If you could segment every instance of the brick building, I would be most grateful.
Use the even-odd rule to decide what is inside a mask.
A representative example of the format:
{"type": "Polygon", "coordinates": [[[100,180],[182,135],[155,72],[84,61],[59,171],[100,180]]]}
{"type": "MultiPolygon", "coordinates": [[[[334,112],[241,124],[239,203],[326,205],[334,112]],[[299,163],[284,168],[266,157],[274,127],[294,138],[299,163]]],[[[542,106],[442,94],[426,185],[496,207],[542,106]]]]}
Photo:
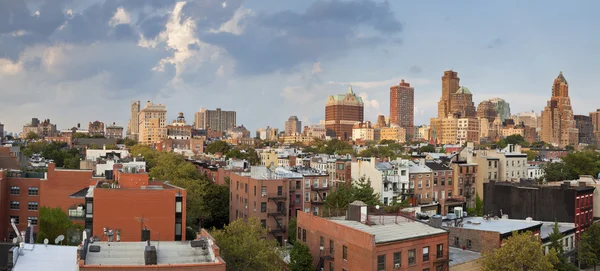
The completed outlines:
{"type": "Polygon", "coordinates": [[[390,124],[395,124],[400,127],[405,128],[408,133],[408,137],[411,141],[414,128],[414,88],[409,85],[411,83],[405,82],[403,78],[398,85],[390,87],[390,124]]]}
{"type": "Polygon", "coordinates": [[[540,136],[542,141],[563,147],[569,145],[578,145],[578,132],[575,121],[573,117],[573,112],[569,95],[569,86],[567,81],[561,72],[554,81],[552,88],[552,95],[545,108],[542,114],[542,128],[540,136]]]}
{"type": "Polygon", "coordinates": [[[100,136],[104,136],[105,134],[104,123],[97,120],[93,122],[89,122],[88,127],[88,132],[90,136],[96,135],[100,136]]]}
{"type": "Polygon", "coordinates": [[[106,138],[115,139],[122,139],[123,137],[123,127],[121,126],[117,126],[115,122],[113,122],[112,125],[107,126],[106,129],[105,136],[106,138]]]}
{"type": "Polygon", "coordinates": [[[594,187],[586,186],[583,181],[576,186],[571,186],[570,182],[566,182],[559,186],[536,186],[524,184],[491,182],[484,184],[484,213],[494,216],[501,216],[507,213],[511,218],[518,219],[525,219],[529,217],[535,220],[544,221],[553,221],[575,223],[577,237],[593,223],[593,217],[594,187]]]}
{"type": "Polygon", "coordinates": [[[578,139],[580,144],[594,145],[597,143],[596,138],[594,134],[594,127],[591,116],[581,115],[574,115],[575,124],[578,131],[578,139]]]}
{"type": "Polygon", "coordinates": [[[364,121],[364,106],[362,98],[356,95],[353,91],[350,86],[346,94],[334,95],[330,95],[326,103],[325,112],[325,123],[327,136],[334,138],[338,138],[342,140],[349,140],[352,135],[352,128],[355,123],[364,121]]]}
{"type": "Polygon", "coordinates": [[[367,207],[364,203],[358,201],[350,204],[347,217],[323,218],[302,212],[298,213],[297,227],[297,240],[304,243],[308,246],[313,257],[313,265],[319,270],[329,271],[336,270],[350,271],[359,270],[363,271],[374,270],[429,270],[434,271],[448,270],[448,232],[404,216],[378,216],[368,214],[367,207]]]}
{"type": "Polygon", "coordinates": [[[448,201],[447,192],[454,190],[453,179],[453,170],[447,164],[440,161],[432,161],[430,162],[426,162],[426,166],[432,170],[433,174],[433,201],[439,202],[439,207],[437,213],[440,214],[445,215],[453,212],[453,207],[460,207],[464,204],[461,202],[457,203],[452,201],[448,201]]]}

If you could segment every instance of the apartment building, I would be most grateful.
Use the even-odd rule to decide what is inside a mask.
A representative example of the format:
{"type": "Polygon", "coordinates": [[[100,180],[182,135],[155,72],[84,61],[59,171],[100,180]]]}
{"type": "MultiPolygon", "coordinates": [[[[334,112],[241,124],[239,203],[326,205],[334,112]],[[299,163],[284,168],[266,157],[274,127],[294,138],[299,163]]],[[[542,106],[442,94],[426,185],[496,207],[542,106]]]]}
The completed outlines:
{"type": "Polygon", "coordinates": [[[449,255],[448,250],[448,234],[446,230],[428,225],[404,216],[396,216],[374,215],[370,213],[364,203],[357,201],[350,204],[346,217],[337,217],[325,218],[302,212],[298,214],[297,227],[297,240],[307,245],[313,257],[313,265],[318,270],[330,271],[337,270],[349,271],[353,270],[372,271],[387,270],[433,270],[437,271],[448,270],[449,255]]]}
{"type": "Polygon", "coordinates": [[[288,136],[300,135],[302,131],[301,132],[302,127],[302,123],[298,118],[297,116],[290,116],[288,120],[285,123],[285,135],[288,136]]]}
{"type": "MultiPolygon", "coordinates": [[[[420,206],[423,213],[437,213],[437,204],[434,200],[432,185],[433,181],[433,173],[432,169],[426,166],[424,160],[416,162],[410,162],[409,167],[409,174],[410,179],[409,184],[409,188],[414,190],[414,199],[410,202],[415,206],[420,206]]],[[[447,191],[448,198],[452,196],[452,191],[447,191]]]]}
{"type": "Polygon", "coordinates": [[[106,129],[105,137],[111,139],[122,139],[123,137],[123,127],[121,126],[116,125],[115,121],[114,123],[113,121],[112,125],[107,126],[106,129]]]}
{"type": "Polygon", "coordinates": [[[395,141],[399,143],[403,143],[406,142],[407,136],[407,132],[405,128],[399,127],[399,126],[395,124],[391,124],[390,127],[383,127],[379,129],[379,139],[382,140],[391,140],[395,141]]]}
{"type": "Polygon", "coordinates": [[[90,136],[95,136],[93,135],[101,136],[105,136],[105,127],[104,123],[97,120],[93,122],[89,122],[88,127],[88,131],[90,136]]]}
{"type": "Polygon", "coordinates": [[[268,126],[265,128],[260,128],[256,130],[256,137],[262,140],[270,141],[274,141],[278,140],[279,136],[279,131],[277,128],[273,128],[273,127],[268,126]]]}
{"type": "Polygon", "coordinates": [[[220,108],[216,108],[216,110],[209,110],[205,108],[201,108],[199,112],[196,113],[194,121],[196,129],[202,129],[206,130],[211,129],[220,132],[224,132],[228,129],[236,126],[236,111],[225,111],[220,108]]]}
{"type": "Polygon", "coordinates": [[[145,107],[140,111],[138,116],[139,122],[139,129],[138,142],[141,144],[149,145],[154,143],[158,143],[161,139],[167,138],[167,131],[166,116],[167,110],[165,105],[159,104],[154,104],[147,100],[145,107]]]}
{"type": "Polygon", "coordinates": [[[167,125],[166,130],[167,128],[167,138],[172,139],[190,139],[192,136],[192,125],[187,124],[183,113],[179,111],[177,119],[172,122],[171,124],[167,125]]]}
{"type": "Polygon", "coordinates": [[[527,154],[521,152],[521,148],[519,145],[515,145],[509,144],[506,148],[499,150],[480,150],[478,154],[486,157],[495,158],[499,158],[498,177],[497,181],[501,181],[518,182],[522,178],[528,178],[528,173],[527,154]]]}
{"type": "Polygon", "coordinates": [[[375,135],[375,129],[370,121],[365,121],[367,122],[359,122],[353,125],[352,130],[352,140],[358,140],[371,141],[376,140],[375,135]]]}
{"type": "Polygon", "coordinates": [[[133,101],[130,106],[130,117],[126,132],[126,137],[130,139],[132,139],[138,141],[139,129],[139,115],[141,107],[141,105],[140,101],[133,101]]]}
{"type": "Polygon", "coordinates": [[[448,164],[439,160],[432,161],[427,161],[425,166],[431,169],[433,173],[433,202],[439,202],[439,209],[437,213],[442,215],[446,215],[453,212],[453,207],[461,207],[463,204],[463,202],[458,202],[450,200],[450,198],[446,196],[449,191],[454,191],[453,176],[453,172],[452,168],[448,166],[448,164]]]}
{"type": "Polygon", "coordinates": [[[400,159],[395,161],[387,162],[377,162],[375,157],[370,158],[365,158],[351,163],[352,178],[355,179],[364,178],[370,181],[375,193],[379,193],[381,202],[385,205],[391,205],[395,202],[399,202],[408,199],[412,196],[412,190],[409,186],[409,161],[400,159]]]}
{"type": "Polygon", "coordinates": [[[476,180],[478,165],[473,163],[470,163],[464,160],[459,160],[457,161],[452,161],[450,165],[453,170],[453,177],[455,181],[454,184],[454,189],[456,197],[464,198],[467,207],[471,208],[475,208],[476,194],[476,180]]]}

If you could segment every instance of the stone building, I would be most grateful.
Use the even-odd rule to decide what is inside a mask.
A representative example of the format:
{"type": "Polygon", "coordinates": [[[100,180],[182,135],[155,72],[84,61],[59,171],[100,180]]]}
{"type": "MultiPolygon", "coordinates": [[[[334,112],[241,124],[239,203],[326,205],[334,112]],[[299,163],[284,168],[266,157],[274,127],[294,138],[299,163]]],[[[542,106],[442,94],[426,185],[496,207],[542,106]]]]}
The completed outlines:
{"type": "Polygon", "coordinates": [[[552,96],[547,105],[542,113],[542,123],[541,140],[550,143],[563,147],[569,145],[577,145],[579,135],[573,115],[573,112],[569,96],[568,82],[567,81],[561,72],[554,81],[552,89],[552,96]]]}
{"type": "Polygon", "coordinates": [[[574,115],[574,119],[576,123],[576,127],[578,130],[578,139],[579,143],[583,144],[594,145],[596,144],[596,139],[594,133],[594,127],[591,116],[581,115],[574,115]]]}
{"type": "Polygon", "coordinates": [[[404,78],[398,85],[390,87],[390,124],[395,124],[401,127],[406,129],[411,136],[414,125],[414,88],[410,86],[410,83],[404,81],[404,78]]]}

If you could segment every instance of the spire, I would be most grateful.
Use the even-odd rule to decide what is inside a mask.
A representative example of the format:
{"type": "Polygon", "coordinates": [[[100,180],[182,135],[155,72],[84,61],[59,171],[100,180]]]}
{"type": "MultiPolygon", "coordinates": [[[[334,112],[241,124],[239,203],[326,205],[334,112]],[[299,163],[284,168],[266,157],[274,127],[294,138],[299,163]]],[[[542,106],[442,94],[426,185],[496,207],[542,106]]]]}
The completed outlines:
{"type": "Polygon", "coordinates": [[[569,84],[568,83],[564,76],[563,75],[562,71],[561,70],[557,78],[560,82],[564,82],[565,84],[569,84]]]}
{"type": "Polygon", "coordinates": [[[348,92],[347,93],[351,95],[354,95],[354,93],[351,85],[349,85],[348,92]]]}

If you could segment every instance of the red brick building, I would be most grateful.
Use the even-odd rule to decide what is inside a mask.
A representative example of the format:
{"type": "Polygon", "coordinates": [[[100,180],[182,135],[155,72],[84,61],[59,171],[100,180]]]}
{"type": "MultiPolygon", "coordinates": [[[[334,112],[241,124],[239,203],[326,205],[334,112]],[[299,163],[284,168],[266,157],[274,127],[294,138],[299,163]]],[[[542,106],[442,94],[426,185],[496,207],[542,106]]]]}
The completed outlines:
{"type": "Polygon", "coordinates": [[[449,255],[448,250],[448,239],[449,233],[445,230],[402,216],[377,216],[368,214],[366,205],[361,202],[355,202],[350,205],[347,217],[323,218],[302,212],[298,213],[297,230],[297,240],[306,244],[309,248],[313,257],[314,266],[324,271],[339,270],[347,271],[390,270],[428,270],[435,271],[448,270],[449,255]]]}
{"type": "Polygon", "coordinates": [[[329,136],[343,140],[349,140],[352,136],[352,128],[355,123],[364,121],[364,105],[361,97],[357,97],[350,86],[348,91],[346,94],[334,95],[330,95],[326,103],[325,114],[325,127],[327,136],[329,136]]]}
{"type": "Polygon", "coordinates": [[[405,82],[403,78],[398,85],[390,87],[390,124],[395,124],[401,127],[406,129],[408,138],[411,139],[414,131],[414,88],[409,85],[411,83],[405,82]]]}

